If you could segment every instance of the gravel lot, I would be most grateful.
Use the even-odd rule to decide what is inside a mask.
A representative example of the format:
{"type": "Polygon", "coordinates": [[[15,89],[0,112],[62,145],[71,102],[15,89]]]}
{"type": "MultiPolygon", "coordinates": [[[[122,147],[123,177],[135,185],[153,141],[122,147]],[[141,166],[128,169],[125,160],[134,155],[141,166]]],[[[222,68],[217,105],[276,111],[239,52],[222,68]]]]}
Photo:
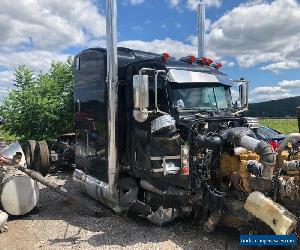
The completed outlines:
{"type": "Polygon", "coordinates": [[[135,217],[124,217],[114,214],[99,203],[78,192],[73,186],[71,178],[71,174],[60,173],[47,177],[62,185],[63,184],[70,190],[78,195],[83,202],[79,204],[70,203],[69,201],[45,187],[41,185],[40,200],[38,205],[31,214],[23,217],[11,217],[8,223],[9,231],[0,235],[0,249],[167,249],[207,249],[211,250],[216,249],[239,249],[239,235],[234,231],[223,227],[212,234],[205,234],[198,225],[192,225],[192,221],[186,221],[180,220],[167,227],[158,227],[141,218],[135,217]]]}

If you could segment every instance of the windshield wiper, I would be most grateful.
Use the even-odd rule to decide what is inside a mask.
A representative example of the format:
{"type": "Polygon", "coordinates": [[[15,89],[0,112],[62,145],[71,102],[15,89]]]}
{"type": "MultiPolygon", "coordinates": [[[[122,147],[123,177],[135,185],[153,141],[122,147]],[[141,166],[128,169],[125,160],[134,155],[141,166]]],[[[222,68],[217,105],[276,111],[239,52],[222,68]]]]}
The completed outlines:
{"type": "Polygon", "coordinates": [[[195,111],[201,113],[205,113],[210,115],[214,115],[218,110],[210,109],[206,109],[201,107],[197,107],[183,108],[179,108],[177,107],[178,112],[188,112],[195,111]]]}
{"type": "Polygon", "coordinates": [[[220,108],[217,110],[221,111],[225,111],[229,112],[233,110],[230,108],[220,108]]]}
{"type": "Polygon", "coordinates": [[[205,111],[210,111],[208,112],[213,111],[217,111],[217,109],[202,107],[192,107],[194,108],[190,108],[194,110],[205,111]]]}
{"type": "Polygon", "coordinates": [[[196,110],[197,112],[211,114],[209,115],[214,115],[217,110],[211,109],[206,109],[199,107],[196,107],[192,108],[192,110],[196,110]]]}

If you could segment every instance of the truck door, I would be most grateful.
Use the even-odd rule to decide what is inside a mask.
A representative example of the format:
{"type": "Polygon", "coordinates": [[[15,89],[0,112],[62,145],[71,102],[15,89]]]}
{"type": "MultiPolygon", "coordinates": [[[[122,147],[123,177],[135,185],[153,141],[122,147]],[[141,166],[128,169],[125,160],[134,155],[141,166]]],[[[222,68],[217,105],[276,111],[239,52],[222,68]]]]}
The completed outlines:
{"type": "Polygon", "coordinates": [[[105,94],[106,87],[105,74],[106,63],[105,54],[100,51],[92,50],[81,52],[75,59],[74,86],[74,96],[76,113],[75,114],[76,136],[76,167],[84,170],[84,172],[105,181],[107,178],[106,155],[106,117],[105,94]]]}

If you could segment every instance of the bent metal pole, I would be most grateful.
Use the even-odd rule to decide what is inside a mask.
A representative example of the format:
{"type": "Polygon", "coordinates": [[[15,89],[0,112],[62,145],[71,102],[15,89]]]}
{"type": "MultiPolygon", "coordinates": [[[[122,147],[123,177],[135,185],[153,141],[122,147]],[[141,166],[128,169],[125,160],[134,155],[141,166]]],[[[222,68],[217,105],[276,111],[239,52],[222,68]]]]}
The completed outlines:
{"type": "Polygon", "coordinates": [[[107,162],[108,166],[108,183],[111,191],[113,191],[116,183],[117,182],[118,172],[117,150],[116,129],[118,102],[118,72],[117,49],[117,0],[106,0],[106,32],[107,54],[107,89],[108,93],[107,110],[107,142],[108,158],[107,162]]]}

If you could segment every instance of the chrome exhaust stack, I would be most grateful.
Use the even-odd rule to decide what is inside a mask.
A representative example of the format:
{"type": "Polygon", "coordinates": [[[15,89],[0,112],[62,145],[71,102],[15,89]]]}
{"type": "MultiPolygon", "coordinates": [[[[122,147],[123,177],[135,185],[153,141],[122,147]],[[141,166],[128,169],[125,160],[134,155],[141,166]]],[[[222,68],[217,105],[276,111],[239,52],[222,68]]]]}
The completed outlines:
{"type": "Polygon", "coordinates": [[[106,33],[107,53],[107,89],[108,93],[107,112],[107,143],[108,157],[107,161],[108,167],[108,181],[109,187],[111,191],[115,189],[115,185],[117,181],[118,173],[118,169],[116,137],[116,129],[118,102],[118,72],[117,49],[117,0],[106,0],[106,33]]]}
{"type": "Polygon", "coordinates": [[[198,19],[198,58],[201,58],[205,56],[205,4],[203,0],[201,1],[200,1],[197,7],[198,19]]]}
{"type": "Polygon", "coordinates": [[[118,72],[117,49],[117,0],[106,0],[106,33],[107,55],[107,130],[107,151],[108,183],[96,179],[83,173],[81,170],[75,170],[72,178],[81,191],[87,194],[117,212],[121,211],[119,204],[119,195],[117,186],[119,172],[118,165],[116,130],[118,103],[118,72]]]}

